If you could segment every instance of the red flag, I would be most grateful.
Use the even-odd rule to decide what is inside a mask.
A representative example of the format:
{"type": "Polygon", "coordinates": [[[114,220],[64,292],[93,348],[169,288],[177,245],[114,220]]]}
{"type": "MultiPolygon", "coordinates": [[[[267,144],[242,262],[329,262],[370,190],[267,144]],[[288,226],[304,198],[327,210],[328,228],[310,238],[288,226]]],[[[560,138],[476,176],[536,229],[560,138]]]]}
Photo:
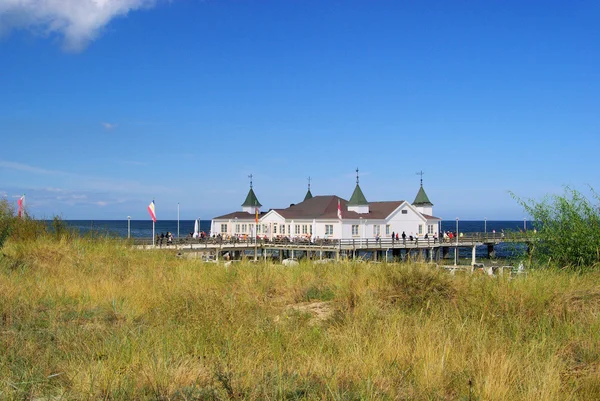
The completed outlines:
{"type": "Polygon", "coordinates": [[[23,201],[24,202],[25,195],[21,195],[23,196],[18,200],[18,216],[20,219],[23,215],[24,211],[23,201]]]}
{"type": "Polygon", "coordinates": [[[340,220],[342,219],[342,214],[340,201],[338,198],[338,206],[337,215],[340,220]]]}

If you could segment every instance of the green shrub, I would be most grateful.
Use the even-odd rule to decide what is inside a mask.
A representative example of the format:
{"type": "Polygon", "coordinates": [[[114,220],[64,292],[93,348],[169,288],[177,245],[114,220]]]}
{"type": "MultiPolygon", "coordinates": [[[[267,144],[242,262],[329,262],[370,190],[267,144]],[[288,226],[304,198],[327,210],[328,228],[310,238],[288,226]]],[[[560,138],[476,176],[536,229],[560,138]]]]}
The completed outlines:
{"type": "Polygon", "coordinates": [[[1,199],[0,202],[0,250],[10,235],[12,231],[12,227],[14,222],[14,212],[11,206],[6,199],[1,199]]]}
{"type": "Polygon", "coordinates": [[[511,193],[513,197],[523,206],[526,212],[533,218],[535,230],[535,240],[530,247],[532,259],[546,266],[564,267],[579,271],[595,266],[600,262],[600,212],[597,205],[591,201],[598,203],[599,196],[591,187],[592,201],[579,192],[566,186],[564,196],[554,195],[548,196],[540,202],[532,200],[524,200],[511,193]]]}

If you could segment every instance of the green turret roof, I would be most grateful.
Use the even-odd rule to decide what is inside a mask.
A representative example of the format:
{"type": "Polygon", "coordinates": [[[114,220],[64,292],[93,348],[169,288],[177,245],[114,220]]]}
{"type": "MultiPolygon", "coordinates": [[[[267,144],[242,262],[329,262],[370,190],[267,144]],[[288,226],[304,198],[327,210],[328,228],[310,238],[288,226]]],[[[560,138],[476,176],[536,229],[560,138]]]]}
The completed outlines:
{"type": "Polygon", "coordinates": [[[357,182],[357,184],[353,193],[350,199],[347,204],[351,206],[368,205],[368,202],[365,197],[360,187],[357,182]]]}
{"type": "Polygon", "coordinates": [[[258,200],[252,188],[251,187],[246,198],[244,202],[241,206],[244,207],[250,207],[254,206],[258,207],[262,206],[258,200]]]}
{"type": "Polygon", "coordinates": [[[413,205],[424,206],[433,206],[425,192],[422,185],[421,186],[417,195],[413,203],[413,205]]]}
{"type": "Polygon", "coordinates": [[[313,196],[309,188],[305,196],[304,201],[308,200],[309,199],[313,198],[313,196]]]}

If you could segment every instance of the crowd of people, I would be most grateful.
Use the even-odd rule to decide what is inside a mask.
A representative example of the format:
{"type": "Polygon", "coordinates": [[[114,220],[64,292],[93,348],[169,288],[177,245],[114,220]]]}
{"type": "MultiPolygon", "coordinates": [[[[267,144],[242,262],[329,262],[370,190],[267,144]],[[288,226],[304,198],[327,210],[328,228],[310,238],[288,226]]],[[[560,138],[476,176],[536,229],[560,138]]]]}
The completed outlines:
{"type": "Polygon", "coordinates": [[[402,241],[402,243],[411,242],[416,241],[414,242],[418,242],[420,239],[430,241],[428,240],[433,239],[434,244],[437,241],[438,237],[437,238],[437,233],[434,233],[432,237],[430,238],[428,233],[424,234],[421,238],[419,236],[412,233],[408,236],[403,230],[402,234],[396,233],[397,232],[392,232],[391,236],[392,242],[399,241],[397,242],[402,241]]]}
{"type": "MultiPolygon", "coordinates": [[[[248,234],[236,234],[232,235],[219,233],[210,235],[203,231],[198,233],[190,232],[186,237],[186,242],[192,239],[203,240],[211,240],[221,242],[254,242],[253,236],[248,234]]],[[[276,242],[280,243],[285,242],[293,243],[316,242],[322,242],[319,237],[313,238],[309,235],[299,235],[291,237],[283,235],[279,235],[272,237],[265,235],[257,235],[256,240],[262,242],[276,242]]],[[[433,240],[433,244],[439,240],[436,232],[430,237],[428,233],[421,236],[412,233],[408,235],[403,231],[402,233],[392,232],[390,236],[392,243],[399,242],[405,243],[409,242],[428,241],[433,240]]],[[[163,244],[172,245],[174,241],[173,234],[171,232],[156,234],[156,245],[162,246],[163,244]]],[[[444,231],[440,240],[444,242],[451,242],[458,237],[462,238],[465,234],[451,231],[444,231]]],[[[376,235],[375,239],[376,243],[382,240],[382,236],[376,235]]]]}
{"type": "MultiPolygon", "coordinates": [[[[187,238],[202,239],[208,238],[208,236],[205,231],[201,231],[200,233],[192,232],[189,233],[187,237],[187,238]]],[[[214,238],[214,235],[213,236],[214,238]]]]}
{"type": "Polygon", "coordinates": [[[156,245],[162,246],[164,244],[168,245],[172,245],[173,244],[173,240],[174,238],[172,233],[168,231],[167,232],[166,234],[161,232],[160,235],[156,233],[156,245]]]}

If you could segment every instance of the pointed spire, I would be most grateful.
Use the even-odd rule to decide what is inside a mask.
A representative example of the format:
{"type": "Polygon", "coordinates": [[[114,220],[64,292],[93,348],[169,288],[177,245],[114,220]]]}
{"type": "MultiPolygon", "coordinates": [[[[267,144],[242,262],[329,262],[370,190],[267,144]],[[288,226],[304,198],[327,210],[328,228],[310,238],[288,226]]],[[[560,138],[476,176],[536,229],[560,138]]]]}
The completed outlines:
{"type": "Polygon", "coordinates": [[[418,206],[416,205],[423,206],[433,206],[425,192],[422,186],[421,186],[415,199],[413,203],[413,205],[418,206]]]}
{"type": "Polygon", "coordinates": [[[349,201],[348,200],[348,205],[352,206],[367,205],[368,205],[368,202],[365,197],[359,185],[359,170],[357,166],[356,171],[356,186],[354,191],[349,201]]]}
{"type": "Polygon", "coordinates": [[[413,205],[418,206],[433,206],[433,205],[430,201],[423,188],[423,178],[422,178],[424,173],[421,171],[416,174],[421,176],[420,183],[420,188],[415,199],[413,203],[413,205]]]}
{"type": "Polygon", "coordinates": [[[349,201],[348,200],[348,205],[352,206],[357,205],[368,205],[368,202],[365,197],[359,185],[357,184],[353,193],[349,201]]]}
{"type": "Polygon", "coordinates": [[[305,201],[312,198],[313,196],[310,189],[310,184],[311,178],[309,175],[308,180],[308,190],[305,196],[304,201],[305,201]]]}
{"type": "Polygon", "coordinates": [[[262,206],[258,200],[253,190],[253,184],[252,180],[253,176],[251,173],[248,177],[250,178],[250,189],[246,198],[244,202],[241,206],[244,207],[260,207],[262,206]]]}

